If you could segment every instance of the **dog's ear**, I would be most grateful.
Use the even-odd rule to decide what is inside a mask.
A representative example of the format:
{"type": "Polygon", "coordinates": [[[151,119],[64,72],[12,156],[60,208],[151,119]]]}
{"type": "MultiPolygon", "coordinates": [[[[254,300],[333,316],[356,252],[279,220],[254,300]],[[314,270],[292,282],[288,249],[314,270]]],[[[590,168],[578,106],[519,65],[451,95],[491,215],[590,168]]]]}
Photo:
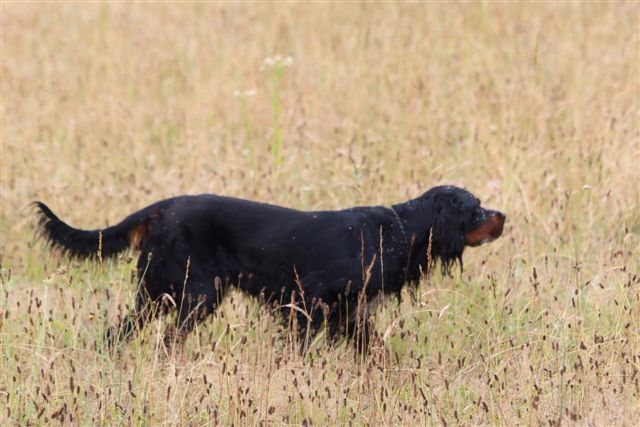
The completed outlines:
{"type": "Polygon", "coordinates": [[[459,207],[455,200],[449,197],[443,197],[438,199],[434,200],[433,213],[430,230],[432,243],[432,255],[441,260],[445,269],[452,263],[461,258],[464,247],[464,235],[460,221],[461,215],[459,207]]]}

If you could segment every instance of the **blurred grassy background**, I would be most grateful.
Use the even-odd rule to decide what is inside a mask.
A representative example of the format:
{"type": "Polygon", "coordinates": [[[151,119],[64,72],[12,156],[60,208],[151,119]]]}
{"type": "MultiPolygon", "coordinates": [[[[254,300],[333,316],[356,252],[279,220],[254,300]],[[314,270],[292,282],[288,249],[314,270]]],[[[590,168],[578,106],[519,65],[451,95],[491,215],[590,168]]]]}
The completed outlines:
{"type": "Polygon", "coordinates": [[[1,266],[0,343],[6,356],[0,360],[0,423],[22,424],[57,419],[84,424],[187,423],[418,423],[509,424],[572,421],[606,423],[637,420],[640,391],[640,285],[639,6],[635,4],[358,4],[270,5],[32,4],[2,3],[1,78],[0,262],[1,266]],[[437,275],[419,289],[416,302],[388,303],[378,310],[377,325],[382,339],[365,365],[354,365],[350,347],[319,348],[305,363],[286,347],[285,333],[261,308],[237,295],[220,314],[204,323],[180,354],[163,354],[155,327],[117,354],[101,349],[100,333],[132,297],[131,265],[124,258],[98,266],[61,259],[36,243],[28,202],[41,198],[70,225],[99,228],[159,199],[183,193],[217,193],[308,209],[340,208],[360,204],[389,204],[417,196],[440,182],[461,185],[509,216],[504,236],[495,243],[465,253],[465,272],[446,279],[437,275]],[[265,57],[292,56],[291,66],[264,67],[265,57]],[[274,138],[282,141],[282,163],[270,151],[274,138]]]}

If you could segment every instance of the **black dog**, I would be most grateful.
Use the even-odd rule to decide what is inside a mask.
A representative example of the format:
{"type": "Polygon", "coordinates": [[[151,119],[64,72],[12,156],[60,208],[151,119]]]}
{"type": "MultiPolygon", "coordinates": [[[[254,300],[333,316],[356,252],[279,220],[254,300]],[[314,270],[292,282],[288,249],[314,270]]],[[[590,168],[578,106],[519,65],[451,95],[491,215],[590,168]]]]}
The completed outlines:
{"type": "Polygon", "coordinates": [[[182,333],[190,331],[198,321],[215,310],[228,289],[233,286],[255,297],[276,303],[286,318],[297,321],[298,332],[308,332],[308,337],[324,327],[332,338],[345,334],[350,337],[357,336],[358,349],[366,349],[369,331],[365,302],[381,294],[399,294],[405,283],[415,283],[438,259],[446,273],[457,260],[461,265],[464,246],[476,246],[497,239],[503,231],[505,214],[481,208],[479,200],[464,189],[451,186],[441,186],[432,189],[416,199],[389,207],[358,207],[337,211],[304,212],[272,205],[213,195],[182,196],[160,201],[129,216],[117,225],[98,230],[86,231],[73,228],[63,222],[43,203],[37,202],[43,234],[49,243],[73,257],[111,256],[129,248],[141,251],[136,270],[143,284],[138,294],[136,308],[119,327],[123,334],[130,335],[137,323],[141,328],[157,311],[166,311],[166,305],[158,304],[166,294],[171,295],[179,310],[177,329],[182,333]]]}

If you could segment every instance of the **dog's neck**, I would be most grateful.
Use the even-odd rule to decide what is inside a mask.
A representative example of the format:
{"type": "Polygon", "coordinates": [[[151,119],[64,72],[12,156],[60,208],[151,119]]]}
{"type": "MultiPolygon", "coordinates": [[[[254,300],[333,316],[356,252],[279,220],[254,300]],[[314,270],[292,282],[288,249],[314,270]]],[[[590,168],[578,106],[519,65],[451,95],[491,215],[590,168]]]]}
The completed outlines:
{"type": "Polygon", "coordinates": [[[430,268],[431,261],[428,257],[437,257],[438,253],[434,253],[435,248],[430,240],[431,230],[432,224],[431,223],[432,213],[427,211],[424,199],[418,198],[410,201],[392,206],[392,209],[396,214],[403,227],[407,239],[409,243],[407,270],[407,278],[410,282],[414,282],[418,281],[423,273],[427,273],[428,268],[430,268]]]}
{"type": "Polygon", "coordinates": [[[425,220],[429,215],[424,210],[423,201],[419,199],[414,199],[407,202],[391,206],[396,215],[403,226],[407,239],[415,245],[427,243],[430,225],[425,220]]]}

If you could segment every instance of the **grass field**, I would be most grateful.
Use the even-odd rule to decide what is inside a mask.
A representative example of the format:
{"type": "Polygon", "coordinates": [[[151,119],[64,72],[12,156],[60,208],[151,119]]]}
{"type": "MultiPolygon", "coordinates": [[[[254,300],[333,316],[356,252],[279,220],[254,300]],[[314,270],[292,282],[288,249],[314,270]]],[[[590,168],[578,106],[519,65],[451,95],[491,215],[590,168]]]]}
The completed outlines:
{"type": "Polygon", "coordinates": [[[640,56],[639,4],[472,4],[226,5],[26,4],[1,3],[1,64],[0,425],[48,425],[57,421],[71,425],[438,424],[525,424],[636,425],[640,413],[640,56]],[[27,204],[40,198],[72,226],[101,228],[158,199],[185,193],[218,193],[306,209],[331,209],[363,204],[389,204],[409,199],[442,182],[464,186],[509,217],[502,239],[465,253],[465,271],[446,278],[437,272],[421,284],[414,299],[405,293],[400,304],[390,300],[375,311],[377,337],[368,360],[356,364],[351,346],[343,343],[330,347],[320,341],[304,359],[292,348],[288,333],[264,308],[236,293],[175,352],[162,346],[163,322],[156,322],[119,352],[104,348],[103,330],[131,305],[136,284],[129,255],[99,263],[69,261],[45,249],[35,238],[34,217],[27,204]]]}

